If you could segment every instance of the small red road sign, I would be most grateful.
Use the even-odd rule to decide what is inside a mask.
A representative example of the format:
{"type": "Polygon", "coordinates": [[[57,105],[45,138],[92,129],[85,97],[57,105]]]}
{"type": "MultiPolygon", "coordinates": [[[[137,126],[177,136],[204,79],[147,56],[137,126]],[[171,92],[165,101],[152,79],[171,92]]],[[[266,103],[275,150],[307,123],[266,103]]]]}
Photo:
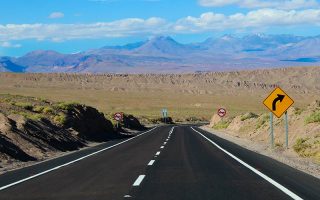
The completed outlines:
{"type": "Polygon", "coordinates": [[[123,117],[123,113],[117,112],[119,113],[115,113],[114,115],[114,119],[117,121],[122,121],[123,117]]]}
{"type": "Polygon", "coordinates": [[[217,113],[220,117],[224,117],[225,116],[227,112],[226,113],[226,109],[222,108],[219,108],[217,113]]]}

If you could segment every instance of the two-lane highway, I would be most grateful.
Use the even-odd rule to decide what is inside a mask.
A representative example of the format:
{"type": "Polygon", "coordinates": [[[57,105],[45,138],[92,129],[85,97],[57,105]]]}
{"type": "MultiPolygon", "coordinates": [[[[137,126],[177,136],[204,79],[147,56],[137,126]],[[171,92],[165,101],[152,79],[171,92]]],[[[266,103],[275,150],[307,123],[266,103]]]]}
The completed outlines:
{"type": "Polygon", "coordinates": [[[129,140],[113,141],[85,151],[81,151],[61,158],[55,159],[23,169],[10,172],[0,176],[0,199],[119,199],[176,199],[204,200],[209,199],[320,199],[320,180],[274,160],[250,151],[197,128],[189,126],[161,126],[129,140]]]}
{"type": "Polygon", "coordinates": [[[140,187],[132,190],[130,195],[139,199],[150,199],[154,200],[159,199],[191,199],[189,200],[217,199],[320,199],[320,181],[315,178],[298,171],[271,159],[247,150],[204,131],[188,126],[181,126],[175,128],[172,138],[152,168],[148,168],[143,182],[140,187]],[[224,150],[229,149],[235,152],[233,154],[224,150]],[[278,180],[271,179],[274,175],[278,180]]]}

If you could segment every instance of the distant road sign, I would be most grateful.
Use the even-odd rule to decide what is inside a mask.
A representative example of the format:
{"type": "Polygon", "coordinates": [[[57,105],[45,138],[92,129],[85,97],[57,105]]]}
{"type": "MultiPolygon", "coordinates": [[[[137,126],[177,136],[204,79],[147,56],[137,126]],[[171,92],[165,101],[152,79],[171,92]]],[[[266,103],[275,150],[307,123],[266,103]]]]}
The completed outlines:
{"type": "Polygon", "coordinates": [[[226,113],[226,109],[222,108],[219,108],[217,113],[220,117],[224,117],[225,116],[227,112],[226,113]]]}
{"type": "Polygon", "coordinates": [[[264,100],[263,104],[275,115],[279,118],[287,111],[287,109],[291,107],[294,102],[280,87],[278,87],[264,100]]]}
{"type": "Polygon", "coordinates": [[[122,121],[123,117],[123,113],[117,112],[119,113],[115,113],[114,115],[114,119],[117,121],[122,121]]]}
{"type": "Polygon", "coordinates": [[[168,112],[166,108],[164,108],[163,107],[162,112],[163,117],[168,117],[168,112]]]}

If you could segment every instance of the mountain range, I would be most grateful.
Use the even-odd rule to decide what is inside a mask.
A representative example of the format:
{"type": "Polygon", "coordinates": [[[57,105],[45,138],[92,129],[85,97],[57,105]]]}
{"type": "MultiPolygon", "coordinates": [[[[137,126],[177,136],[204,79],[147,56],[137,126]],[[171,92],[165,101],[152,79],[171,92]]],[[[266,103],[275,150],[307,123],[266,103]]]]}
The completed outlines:
{"type": "Polygon", "coordinates": [[[0,57],[0,72],[36,72],[51,73],[56,72],[79,73],[170,73],[237,70],[261,68],[271,68],[289,66],[319,66],[320,62],[320,36],[309,37],[305,37],[290,35],[275,35],[253,34],[248,36],[239,37],[231,35],[225,35],[219,38],[210,38],[200,43],[183,44],[179,43],[170,37],[164,36],[155,37],[148,40],[121,46],[105,46],[101,48],[89,50],[73,54],[63,54],[58,52],[47,50],[39,50],[30,52],[23,56],[19,57],[0,57]]]}

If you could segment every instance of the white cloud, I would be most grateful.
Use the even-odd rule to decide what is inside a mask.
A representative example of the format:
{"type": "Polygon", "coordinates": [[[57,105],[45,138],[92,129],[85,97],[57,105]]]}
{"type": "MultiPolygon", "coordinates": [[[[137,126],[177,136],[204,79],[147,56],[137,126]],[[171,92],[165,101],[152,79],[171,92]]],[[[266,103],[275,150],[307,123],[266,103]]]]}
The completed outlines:
{"type": "Polygon", "coordinates": [[[11,44],[10,42],[6,41],[4,42],[0,42],[0,46],[6,48],[19,48],[22,46],[19,44],[11,44]]]}
{"type": "Polygon", "coordinates": [[[189,30],[193,32],[201,32],[209,30],[217,30],[234,29],[236,30],[246,28],[262,28],[276,26],[287,26],[316,25],[316,26],[320,25],[320,9],[310,9],[306,10],[298,11],[293,10],[289,11],[273,9],[258,9],[260,10],[251,11],[246,14],[241,13],[237,13],[232,15],[227,16],[222,14],[217,14],[210,12],[202,14],[200,17],[192,17],[190,16],[179,20],[175,25],[175,30],[180,31],[178,32],[189,30]]]}
{"type": "Polygon", "coordinates": [[[120,20],[108,22],[102,22],[83,24],[14,24],[0,25],[0,42],[24,40],[28,39],[45,40],[50,40],[56,42],[75,39],[104,38],[138,36],[142,36],[163,35],[179,33],[187,34],[190,33],[199,33],[212,31],[235,30],[244,30],[252,28],[257,29],[264,29],[276,26],[287,27],[293,26],[298,27],[303,25],[320,26],[320,9],[292,10],[264,9],[259,9],[244,13],[237,13],[229,15],[211,12],[203,13],[199,17],[189,16],[178,20],[174,22],[168,22],[161,18],[154,17],[146,19],[136,18],[128,18],[120,20]]]}
{"type": "Polygon", "coordinates": [[[319,2],[315,0],[263,0],[198,0],[199,4],[203,6],[210,7],[218,7],[230,5],[235,5],[246,8],[274,8],[288,10],[306,8],[315,8],[320,6],[319,2]]]}
{"type": "Polygon", "coordinates": [[[50,14],[49,17],[51,19],[63,18],[64,17],[64,13],[60,12],[54,12],[50,14]]]}
{"type": "Polygon", "coordinates": [[[148,19],[133,18],[129,18],[110,22],[102,22],[86,24],[14,24],[0,25],[0,41],[20,40],[29,39],[46,40],[59,41],[75,39],[96,38],[119,37],[131,36],[138,35],[162,34],[168,30],[168,24],[164,19],[152,17],[148,19]]]}

